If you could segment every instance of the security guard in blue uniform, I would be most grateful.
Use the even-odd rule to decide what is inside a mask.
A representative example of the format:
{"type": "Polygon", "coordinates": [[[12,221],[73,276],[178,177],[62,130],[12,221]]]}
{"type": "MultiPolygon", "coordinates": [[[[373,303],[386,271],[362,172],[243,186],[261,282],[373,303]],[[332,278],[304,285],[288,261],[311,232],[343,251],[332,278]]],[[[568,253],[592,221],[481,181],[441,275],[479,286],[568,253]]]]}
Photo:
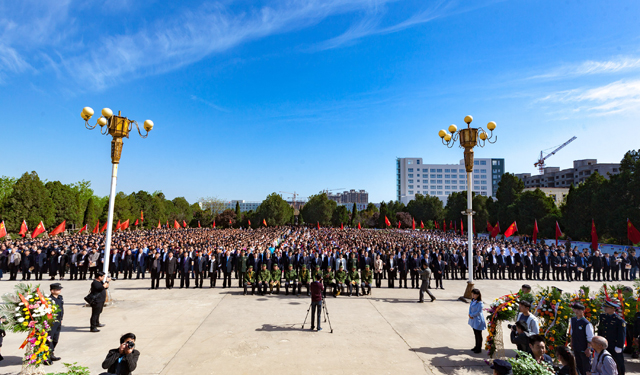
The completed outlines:
{"type": "Polygon", "coordinates": [[[55,318],[54,322],[51,327],[50,336],[51,337],[50,354],[49,358],[53,361],[57,361],[61,359],[53,354],[58,342],[61,330],[61,322],[63,318],[64,312],[64,305],[63,296],[59,294],[63,288],[60,283],[53,283],[49,285],[51,294],[50,297],[51,301],[57,305],[59,309],[55,318]]]}
{"type": "Polygon", "coordinates": [[[584,314],[585,306],[580,303],[575,303],[571,306],[576,316],[571,318],[568,333],[571,339],[571,349],[573,350],[575,357],[577,370],[580,375],[584,375],[591,370],[590,358],[587,355],[586,351],[594,335],[594,329],[591,323],[585,318],[584,314]]]}
{"type": "Polygon", "coordinates": [[[626,323],[624,319],[614,312],[621,306],[611,301],[606,301],[603,305],[605,312],[599,316],[598,334],[603,337],[608,341],[608,346],[607,351],[609,352],[616,363],[619,375],[625,375],[625,369],[623,353],[622,352],[625,344],[626,328],[626,323]]]}

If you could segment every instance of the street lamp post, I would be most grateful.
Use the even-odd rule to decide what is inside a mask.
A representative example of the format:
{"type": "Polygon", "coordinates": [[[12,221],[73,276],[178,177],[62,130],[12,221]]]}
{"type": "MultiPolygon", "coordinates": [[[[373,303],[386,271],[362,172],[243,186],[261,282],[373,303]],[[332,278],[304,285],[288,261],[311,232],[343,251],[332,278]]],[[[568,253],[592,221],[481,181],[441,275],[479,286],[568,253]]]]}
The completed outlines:
{"type": "Polygon", "coordinates": [[[100,132],[104,135],[108,134],[112,136],[111,148],[112,172],[108,211],[107,229],[105,243],[103,270],[104,274],[108,274],[109,268],[113,220],[114,206],[116,193],[117,173],[123,145],[123,137],[129,138],[129,133],[132,129],[132,125],[135,124],[139,134],[142,138],[146,138],[154,125],[151,120],[146,120],[143,125],[146,134],[142,135],[137,121],[122,117],[119,110],[118,115],[114,115],[111,109],[105,107],[101,112],[102,116],[98,118],[97,123],[92,126],[88,122],[94,114],[93,108],[88,107],[84,107],[81,113],[81,117],[85,120],[85,127],[90,130],[94,129],[98,125],[100,125],[100,132]]]}
{"type": "Polygon", "coordinates": [[[496,127],[496,123],[492,121],[487,124],[488,133],[482,128],[471,128],[470,124],[473,120],[472,116],[465,116],[464,121],[468,127],[458,130],[456,125],[449,125],[448,132],[443,129],[439,131],[439,136],[442,140],[443,144],[450,148],[454,146],[456,141],[459,141],[460,148],[464,148],[464,155],[465,167],[467,175],[467,209],[461,213],[467,216],[468,240],[468,257],[467,257],[469,277],[467,286],[463,297],[459,298],[465,301],[471,298],[471,291],[474,285],[473,282],[473,217],[474,213],[472,209],[472,176],[474,164],[474,146],[484,147],[486,141],[494,144],[497,140],[497,136],[493,138],[493,131],[496,127]]]}

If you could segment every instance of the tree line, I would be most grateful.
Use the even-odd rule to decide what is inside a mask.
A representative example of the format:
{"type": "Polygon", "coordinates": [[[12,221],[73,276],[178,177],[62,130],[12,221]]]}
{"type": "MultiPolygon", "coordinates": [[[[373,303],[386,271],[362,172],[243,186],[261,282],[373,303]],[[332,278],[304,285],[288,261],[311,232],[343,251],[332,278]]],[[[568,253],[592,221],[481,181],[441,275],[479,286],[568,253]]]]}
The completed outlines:
{"type": "MultiPolygon", "coordinates": [[[[296,225],[375,228],[411,228],[415,219],[417,228],[423,222],[425,229],[433,229],[436,224],[459,227],[461,221],[467,226],[466,217],[462,213],[467,207],[466,192],[454,192],[448,198],[446,206],[438,197],[418,195],[406,205],[398,201],[381,202],[379,208],[371,202],[362,212],[353,204],[351,211],[329,199],[326,193],[313,195],[297,214],[291,206],[275,192],[266,197],[255,211],[241,212],[239,204],[233,209],[227,209],[224,201],[216,198],[202,198],[191,204],[183,196],[168,200],[160,190],[150,193],[142,190],[128,194],[120,192],[116,195],[114,209],[114,222],[130,220],[131,225],[143,215],[144,221],[140,220],[138,228],[155,228],[159,224],[173,226],[174,220],[192,227],[211,227],[215,221],[218,228],[296,225]]],[[[626,152],[621,162],[620,174],[611,176],[607,179],[595,172],[586,181],[576,186],[571,186],[565,202],[559,207],[540,190],[524,191],[524,183],[511,173],[504,174],[498,185],[496,199],[472,194],[476,232],[485,232],[489,221],[493,225],[500,222],[502,231],[515,220],[521,235],[532,235],[535,220],[538,225],[540,238],[553,238],[555,234],[555,221],[559,223],[565,235],[575,240],[590,241],[592,218],[595,222],[600,242],[626,244],[626,219],[640,226],[640,150],[626,152]]],[[[19,179],[3,176],[0,180],[0,220],[4,220],[9,232],[17,233],[23,218],[31,230],[41,221],[49,229],[65,220],[69,228],[79,228],[86,224],[91,228],[98,222],[106,223],[109,198],[95,195],[88,180],[64,185],[59,181],[41,181],[36,172],[24,173],[19,179]]]]}

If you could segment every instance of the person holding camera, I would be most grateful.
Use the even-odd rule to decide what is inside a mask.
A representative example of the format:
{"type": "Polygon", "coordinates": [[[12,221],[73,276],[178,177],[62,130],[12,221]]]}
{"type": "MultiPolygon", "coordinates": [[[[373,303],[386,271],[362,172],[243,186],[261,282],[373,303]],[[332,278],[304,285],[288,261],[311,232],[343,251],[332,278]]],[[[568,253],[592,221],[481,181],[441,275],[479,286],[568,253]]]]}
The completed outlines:
{"type": "Polygon", "coordinates": [[[108,354],[102,364],[102,368],[107,370],[107,374],[120,375],[129,375],[136,369],[138,360],[140,353],[138,350],[134,349],[136,337],[134,333],[127,333],[120,338],[120,345],[118,348],[109,350],[108,354]]]}
{"type": "Polygon", "coordinates": [[[518,321],[513,325],[509,324],[508,326],[511,330],[510,338],[512,343],[516,345],[519,351],[529,352],[529,338],[530,334],[526,325],[523,321],[518,321]]]}
{"type": "Polygon", "coordinates": [[[322,330],[321,325],[321,314],[323,298],[322,299],[323,286],[320,275],[316,275],[315,280],[310,284],[311,300],[311,330],[315,330],[314,318],[317,318],[317,330],[320,331],[322,330]]]}
{"type": "Polygon", "coordinates": [[[531,304],[529,301],[523,300],[519,300],[519,312],[516,321],[523,321],[527,327],[529,332],[532,334],[539,334],[539,324],[538,320],[535,316],[530,314],[531,304]]]}
{"type": "Polygon", "coordinates": [[[100,315],[103,309],[109,284],[110,278],[105,280],[105,273],[101,271],[96,271],[96,277],[92,282],[89,295],[85,298],[91,307],[92,311],[90,322],[90,332],[99,332],[98,327],[102,327],[105,325],[100,323],[100,315]]]}

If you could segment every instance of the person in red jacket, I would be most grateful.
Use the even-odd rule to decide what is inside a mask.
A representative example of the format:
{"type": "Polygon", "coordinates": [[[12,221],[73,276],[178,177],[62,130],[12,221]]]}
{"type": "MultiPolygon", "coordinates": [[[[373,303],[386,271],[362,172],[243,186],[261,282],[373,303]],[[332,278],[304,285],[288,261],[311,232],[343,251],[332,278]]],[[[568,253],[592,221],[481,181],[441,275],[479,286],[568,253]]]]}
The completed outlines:
{"type": "Polygon", "coordinates": [[[317,318],[317,330],[320,331],[322,330],[321,325],[321,321],[322,299],[323,286],[320,273],[315,275],[315,281],[311,283],[310,287],[311,297],[311,330],[314,330],[315,327],[314,322],[314,316],[318,317],[317,318]]]}

